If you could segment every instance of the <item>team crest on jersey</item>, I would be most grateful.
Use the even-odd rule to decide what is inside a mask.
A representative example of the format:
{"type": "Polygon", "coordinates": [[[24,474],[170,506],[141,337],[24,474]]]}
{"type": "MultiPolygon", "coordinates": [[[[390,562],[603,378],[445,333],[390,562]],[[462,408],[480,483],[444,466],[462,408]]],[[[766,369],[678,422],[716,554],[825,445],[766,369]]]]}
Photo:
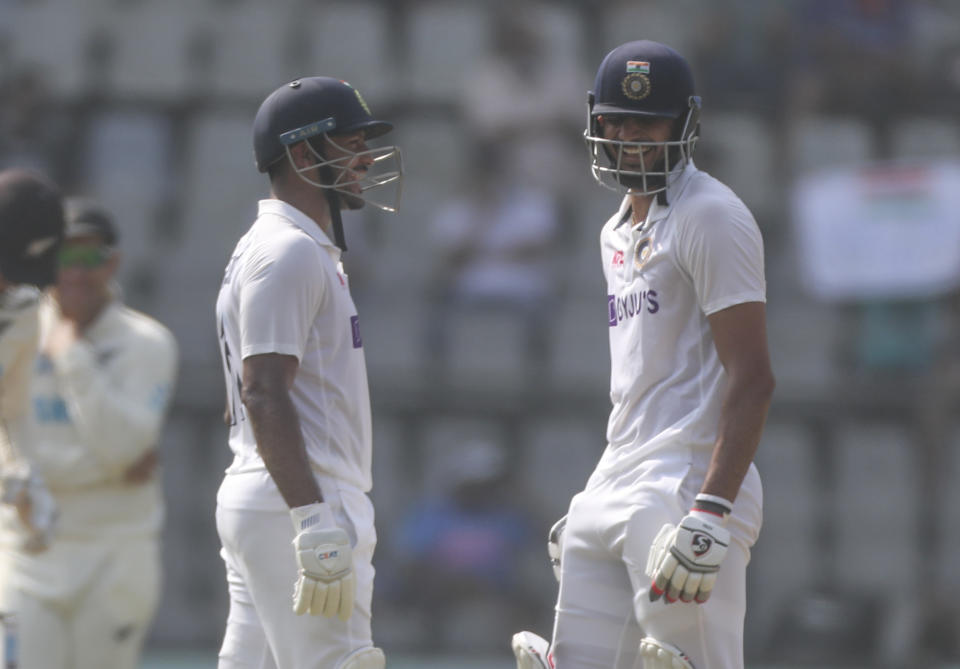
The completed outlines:
{"type": "Polygon", "coordinates": [[[652,235],[640,239],[636,244],[634,252],[634,264],[636,269],[638,270],[642,269],[651,257],[653,249],[653,240],[652,235]]]}

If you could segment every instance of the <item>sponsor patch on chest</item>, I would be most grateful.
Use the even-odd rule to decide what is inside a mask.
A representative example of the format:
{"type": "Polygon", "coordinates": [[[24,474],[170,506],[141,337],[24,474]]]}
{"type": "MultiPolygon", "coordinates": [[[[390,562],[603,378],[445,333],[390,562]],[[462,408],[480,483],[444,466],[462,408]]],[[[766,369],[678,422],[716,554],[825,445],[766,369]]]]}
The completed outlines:
{"type": "Polygon", "coordinates": [[[608,323],[610,327],[614,327],[643,313],[656,314],[660,308],[659,296],[656,290],[650,289],[637,291],[623,295],[608,295],[608,323]]]}

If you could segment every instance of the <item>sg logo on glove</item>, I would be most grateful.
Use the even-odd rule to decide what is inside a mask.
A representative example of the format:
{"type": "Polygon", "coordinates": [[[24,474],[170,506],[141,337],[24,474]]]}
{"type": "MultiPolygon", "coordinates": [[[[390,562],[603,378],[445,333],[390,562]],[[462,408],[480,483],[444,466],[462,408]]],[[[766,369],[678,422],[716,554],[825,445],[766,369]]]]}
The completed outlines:
{"type": "Polygon", "coordinates": [[[649,593],[652,602],[665,595],[667,603],[678,601],[704,603],[709,599],[730,540],[730,534],[712,514],[693,509],[677,526],[670,524],[664,525],[652,544],[648,558],[646,573],[652,580],[649,593]]]}
{"type": "Polygon", "coordinates": [[[692,551],[695,556],[701,557],[709,551],[713,544],[712,540],[706,535],[695,533],[692,539],[692,551]]]}

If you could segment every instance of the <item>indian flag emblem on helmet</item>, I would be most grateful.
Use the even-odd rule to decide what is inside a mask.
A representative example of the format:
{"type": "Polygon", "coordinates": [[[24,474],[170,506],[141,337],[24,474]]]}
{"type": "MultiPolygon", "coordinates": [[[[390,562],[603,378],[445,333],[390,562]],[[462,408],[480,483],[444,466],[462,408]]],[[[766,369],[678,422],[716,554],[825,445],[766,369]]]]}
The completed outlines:
{"type": "Polygon", "coordinates": [[[636,73],[649,74],[650,68],[650,63],[646,61],[631,61],[626,62],[626,73],[636,73]]]}

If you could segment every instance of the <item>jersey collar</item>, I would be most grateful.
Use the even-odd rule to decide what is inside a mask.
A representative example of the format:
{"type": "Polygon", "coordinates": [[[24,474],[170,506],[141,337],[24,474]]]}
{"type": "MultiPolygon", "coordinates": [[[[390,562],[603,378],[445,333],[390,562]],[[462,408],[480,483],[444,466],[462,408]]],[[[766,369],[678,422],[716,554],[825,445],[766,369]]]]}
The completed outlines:
{"type": "Polygon", "coordinates": [[[315,221],[294,206],[282,200],[274,199],[263,199],[258,202],[258,216],[273,215],[286,219],[302,230],[321,245],[335,249],[339,254],[340,250],[315,221]]]}
{"type": "Polygon", "coordinates": [[[683,171],[672,181],[668,185],[666,192],[667,205],[662,205],[660,199],[655,197],[648,216],[648,222],[650,225],[667,217],[690,181],[693,174],[698,170],[691,159],[686,165],[683,171]]]}
{"type": "MultiPolygon", "coordinates": [[[[686,165],[683,171],[678,174],[676,179],[672,180],[668,185],[666,193],[667,205],[661,205],[659,197],[654,196],[646,220],[628,227],[632,230],[644,225],[649,227],[668,216],[672,209],[673,205],[685,189],[692,176],[698,170],[691,159],[686,165]]],[[[622,201],[620,209],[616,215],[618,219],[617,228],[625,224],[629,224],[631,217],[630,196],[628,193],[622,201]]]]}

